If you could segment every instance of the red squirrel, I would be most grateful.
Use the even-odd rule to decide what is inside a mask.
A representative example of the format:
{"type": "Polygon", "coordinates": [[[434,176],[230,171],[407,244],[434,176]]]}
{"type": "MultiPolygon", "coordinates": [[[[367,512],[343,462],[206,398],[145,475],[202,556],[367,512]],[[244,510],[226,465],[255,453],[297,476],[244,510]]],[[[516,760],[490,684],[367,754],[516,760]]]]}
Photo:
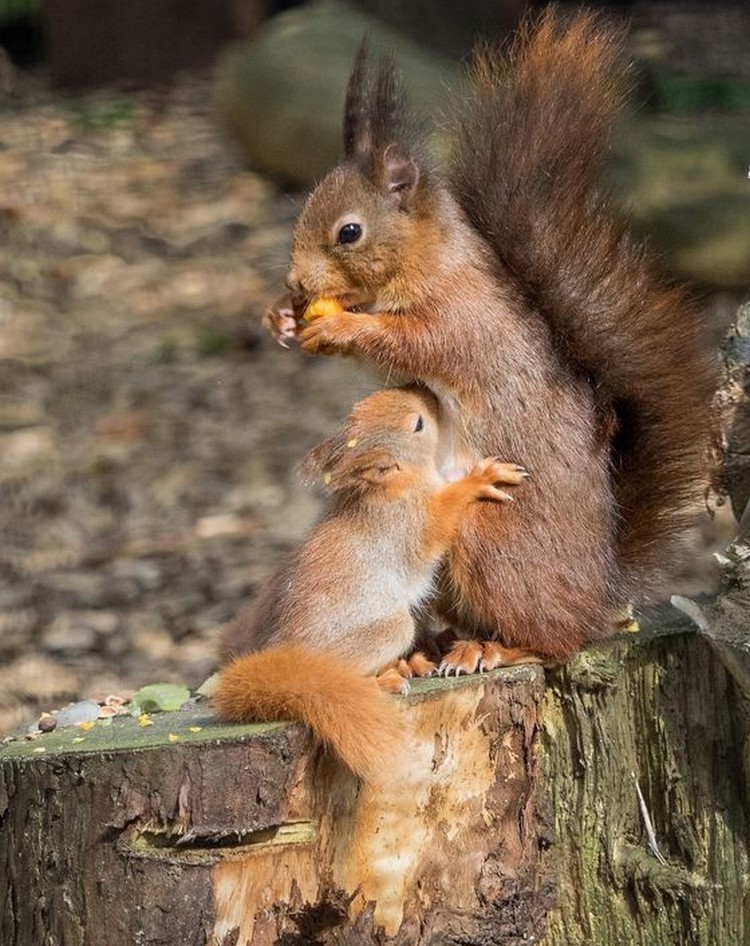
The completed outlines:
{"type": "MultiPolygon", "coordinates": [[[[303,462],[304,473],[324,482],[332,498],[327,512],[263,590],[257,600],[228,627],[223,640],[223,657],[235,657],[220,673],[212,699],[219,715],[228,721],[271,720],[288,717],[303,721],[356,773],[368,779],[377,777],[397,741],[401,725],[398,710],[379,689],[374,676],[411,649],[416,631],[411,611],[427,601],[433,590],[439,563],[472,504],[499,505],[512,498],[498,484],[518,485],[527,478],[524,469],[489,457],[479,461],[463,478],[447,484],[437,468],[444,447],[436,398],[424,389],[408,388],[378,391],[356,405],[342,428],[312,451],[303,462]]],[[[384,676],[384,688],[403,690],[404,678],[396,672],[384,676]]],[[[428,671],[424,658],[418,658],[417,673],[428,671]]]]}
{"type": "MultiPolygon", "coordinates": [[[[419,381],[439,399],[452,449],[442,473],[458,477],[485,455],[511,456],[533,474],[522,501],[509,508],[488,504],[471,506],[447,555],[440,604],[442,619],[466,637],[528,649],[553,662],[567,658],[587,641],[613,633],[613,611],[652,589],[687,522],[687,511],[702,493],[715,367],[707,326],[687,291],[663,278],[643,244],[631,236],[599,182],[612,128],[627,91],[622,32],[589,11],[565,19],[554,7],[524,25],[505,55],[486,47],[476,53],[469,91],[457,104],[448,167],[436,169],[408,116],[399,77],[388,58],[373,67],[364,46],[357,57],[346,97],[343,160],[310,194],[295,227],[287,293],[265,313],[264,322],[280,341],[296,337],[307,354],[349,354],[378,367],[387,377],[419,381]],[[310,299],[335,297],[345,309],[307,323],[301,317],[310,299]]],[[[482,658],[483,646],[459,643],[443,664],[450,671],[473,672],[482,658]]]]}

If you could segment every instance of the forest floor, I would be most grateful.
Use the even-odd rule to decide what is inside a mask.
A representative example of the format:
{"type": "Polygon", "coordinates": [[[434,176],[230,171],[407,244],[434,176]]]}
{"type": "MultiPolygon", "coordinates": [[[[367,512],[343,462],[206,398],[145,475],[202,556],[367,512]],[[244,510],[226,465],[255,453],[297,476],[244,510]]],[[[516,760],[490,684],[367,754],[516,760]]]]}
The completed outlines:
{"type": "MultiPolygon", "coordinates": [[[[301,202],[241,167],[214,124],[210,78],[191,76],[178,80],[170,90],[65,97],[47,90],[38,79],[24,79],[0,107],[0,706],[0,733],[34,720],[38,712],[76,699],[125,693],[154,680],[199,684],[215,667],[214,647],[218,628],[235,613],[314,518],[320,501],[296,481],[295,464],[376,381],[342,359],[310,359],[278,347],[258,329],[263,308],[282,288],[291,227],[301,202]]],[[[707,518],[694,536],[694,554],[679,587],[685,594],[709,588],[713,581],[710,551],[729,526],[712,527],[707,518]]]]}

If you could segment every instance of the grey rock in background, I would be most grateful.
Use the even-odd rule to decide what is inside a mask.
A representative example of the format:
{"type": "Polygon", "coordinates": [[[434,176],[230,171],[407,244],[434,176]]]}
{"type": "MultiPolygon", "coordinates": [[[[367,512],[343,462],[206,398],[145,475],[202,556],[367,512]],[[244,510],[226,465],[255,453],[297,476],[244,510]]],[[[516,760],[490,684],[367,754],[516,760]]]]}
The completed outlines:
{"type": "Polygon", "coordinates": [[[452,61],[419,46],[373,18],[336,0],[324,0],[288,12],[267,22],[252,39],[235,45],[223,55],[217,67],[216,104],[225,128],[238,145],[250,166],[287,185],[306,186],[324,175],[339,159],[341,152],[341,122],[347,81],[359,43],[366,34],[373,51],[391,51],[403,72],[410,100],[417,114],[439,116],[449,90],[457,84],[459,69],[452,61]]]}

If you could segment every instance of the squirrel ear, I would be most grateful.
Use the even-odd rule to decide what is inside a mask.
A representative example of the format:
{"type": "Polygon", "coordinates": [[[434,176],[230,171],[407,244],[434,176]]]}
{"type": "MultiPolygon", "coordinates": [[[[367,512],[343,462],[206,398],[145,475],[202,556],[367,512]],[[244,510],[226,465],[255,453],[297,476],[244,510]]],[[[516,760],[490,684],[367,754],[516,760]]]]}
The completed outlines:
{"type": "Polygon", "coordinates": [[[419,168],[413,157],[400,146],[396,144],[390,144],[383,153],[381,161],[381,181],[383,188],[388,194],[393,196],[400,208],[406,207],[411,201],[417,189],[420,178],[419,168]]]}
{"type": "Polygon", "coordinates": [[[362,481],[377,486],[381,485],[398,473],[402,470],[397,463],[393,462],[392,458],[387,458],[380,463],[365,467],[359,471],[358,478],[362,481]]]}

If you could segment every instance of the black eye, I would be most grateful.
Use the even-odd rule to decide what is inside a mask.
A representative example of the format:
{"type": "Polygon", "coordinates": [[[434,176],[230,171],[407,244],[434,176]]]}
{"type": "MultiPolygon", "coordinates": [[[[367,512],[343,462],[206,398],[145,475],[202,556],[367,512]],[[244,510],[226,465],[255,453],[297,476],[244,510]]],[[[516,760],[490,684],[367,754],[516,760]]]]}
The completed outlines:
{"type": "Polygon", "coordinates": [[[419,415],[414,428],[414,432],[421,432],[424,428],[424,423],[423,416],[419,415]]]}
{"type": "Polygon", "coordinates": [[[343,225],[340,229],[337,236],[337,244],[350,244],[359,240],[362,234],[362,226],[357,223],[350,222],[343,225]]]}

